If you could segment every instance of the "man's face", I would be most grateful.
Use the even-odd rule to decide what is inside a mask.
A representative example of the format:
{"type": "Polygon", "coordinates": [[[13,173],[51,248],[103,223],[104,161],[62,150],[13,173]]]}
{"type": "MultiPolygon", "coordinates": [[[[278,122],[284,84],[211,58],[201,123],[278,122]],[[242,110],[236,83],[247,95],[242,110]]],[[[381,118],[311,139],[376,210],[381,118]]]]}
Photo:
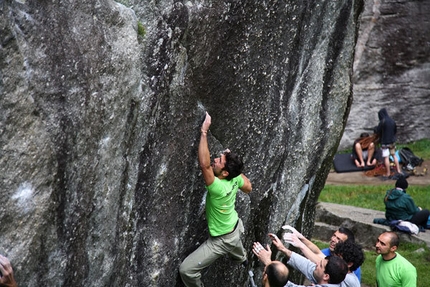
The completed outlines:
{"type": "Polygon", "coordinates": [[[384,233],[378,237],[375,247],[377,255],[378,254],[385,255],[390,253],[395,251],[391,249],[390,243],[391,238],[388,234],[384,233]]]}
{"type": "Polygon", "coordinates": [[[347,235],[339,232],[340,231],[335,231],[335,232],[332,236],[330,241],[330,245],[329,247],[330,251],[334,251],[335,247],[338,242],[343,242],[347,240],[348,239],[347,235]]]}
{"type": "Polygon", "coordinates": [[[327,259],[323,259],[318,263],[317,262],[316,267],[313,273],[314,277],[319,285],[323,283],[323,281],[328,280],[328,276],[325,272],[325,268],[327,264],[328,260],[327,259]]]}
{"type": "Polygon", "coordinates": [[[222,171],[225,166],[226,161],[226,157],[225,154],[221,154],[220,157],[214,159],[214,161],[212,164],[212,168],[215,176],[217,176],[221,175],[222,171]]]}

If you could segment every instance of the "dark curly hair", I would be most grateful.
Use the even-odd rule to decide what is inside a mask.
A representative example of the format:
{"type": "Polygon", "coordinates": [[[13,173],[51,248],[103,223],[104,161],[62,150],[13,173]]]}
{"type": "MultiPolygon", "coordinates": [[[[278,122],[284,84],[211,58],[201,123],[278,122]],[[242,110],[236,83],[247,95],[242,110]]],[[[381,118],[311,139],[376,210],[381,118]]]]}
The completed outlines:
{"type": "Polygon", "coordinates": [[[243,167],[243,163],[239,156],[236,154],[232,152],[224,152],[224,153],[226,160],[223,170],[225,170],[229,173],[227,177],[225,179],[230,180],[236,177],[242,173],[243,167]]]}
{"type": "Polygon", "coordinates": [[[348,269],[353,272],[358,269],[363,263],[365,259],[364,253],[362,247],[358,244],[348,240],[346,241],[337,243],[334,250],[334,254],[343,258],[348,264],[352,262],[352,266],[348,269]]]}
{"type": "Polygon", "coordinates": [[[327,256],[326,258],[328,261],[325,267],[325,269],[324,273],[328,274],[329,276],[329,284],[340,284],[345,279],[346,275],[348,272],[348,268],[347,264],[342,258],[335,256],[327,256]]]}

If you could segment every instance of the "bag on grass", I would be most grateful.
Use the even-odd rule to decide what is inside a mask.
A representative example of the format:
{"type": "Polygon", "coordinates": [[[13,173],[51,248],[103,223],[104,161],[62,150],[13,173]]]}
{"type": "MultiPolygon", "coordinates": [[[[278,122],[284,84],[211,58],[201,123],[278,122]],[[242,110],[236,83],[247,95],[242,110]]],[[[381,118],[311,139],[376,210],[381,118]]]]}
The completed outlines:
{"type": "Polygon", "coordinates": [[[405,168],[410,171],[414,169],[416,167],[421,165],[424,159],[420,158],[413,153],[412,150],[407,147],[406,147],[399,149],[399,153],[401,160],[402,163],[405,168]]]}
{"type": "Polygon", "coordinates": [[[419,233],[419,229],[418,226],[408,221],[398,220],[394,220],[390,222],[390,226],[392,230],[404,232],[410,234],[417,234],[419,233]]]}

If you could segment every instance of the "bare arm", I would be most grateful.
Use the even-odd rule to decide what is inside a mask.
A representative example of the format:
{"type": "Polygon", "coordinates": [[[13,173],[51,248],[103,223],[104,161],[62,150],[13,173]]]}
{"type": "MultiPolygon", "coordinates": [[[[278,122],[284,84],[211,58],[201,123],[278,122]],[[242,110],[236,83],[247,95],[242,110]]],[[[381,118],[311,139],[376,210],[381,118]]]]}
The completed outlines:
{"type": "Polygon", "coordinates": [[[311,257],[305,256],[309,259],[315,263],[316,263],[320,262],[321,258],[325,258],[326,257],[321,251],[313,242],[309,240],[305,237],[304,237],[299,240],[305,245],[305,246],[309,251],[316,255],[317,255],[318,261],[315,261],[310,258],[311,257]]]}
{"type": "Polygon", "coordinates": [[[289,258],[291,257],[292,253],[292,251],[286,248],[281,241],[275,234],[271,233],[269,233],[269,237],[271,238],[273,244],[277,247],[278,251],[279,251],[283,253],[289,258]]]}
{"type": "Polygon", "coordinates": [[[252,186],[250,180],[243,174],[241,174],[241,175],[244,180],[244,184],[240,189],[244,192],[248,194],[249,193],[252,191],[252,186]]]}
{"type": "Polygon", "coordinates": [[[271,255],[272,253],[269,246],[267,245],[265,249],[259,242],[254,242],[252,251],[263,264],[267,266],[268,265],[272,262],[271,259],[271,255]]]}
{"type": "MultiPolygon", "coordinates": [[[[316,262],[310,258],[314,256],[309,254],[309,257],[305,254],[306,257],[312,261],[316,263],[320,261],[321,258],[325,258],[326,257],[316,245],[311,241],[304,236],[293,227],[289,225],[284,225],[286,226],[281,227],[286,230],[290,230],[307,248],[310,251],[319,257],[317,262],[316,262]]],[[[288,234],[283,235],[288,237],[288,234]]],[[[288,242],[291,243],[293,242],[288,242]]]]}
{"type": "MultiPolygon", "coordinates": [[[[320,255],[313,252],[303,241],[303,238],[301,241],[295,234],[291,233],[286,233],[288,234],[284,234],[284,240],[288,243],[300,249],[304,256],[310,260],[311,261],[317,264],[321,261],[321,259],[320,255]]],[[[310,243],[315,246],[311,241],[310,243]]]]}
{"type": "Polygon", "coordinates": [[[203,123],[201,128],[201,132],[200,141],[198,149],[198,157],[199,163],[204,179],[206,186],[211,185],[214,181],[215,177],[211,166],[210,159],[210,155],[207,138],[207,133],[211,124],[211,119],[210,115],[206,112],[206,117],[203,123]]]}

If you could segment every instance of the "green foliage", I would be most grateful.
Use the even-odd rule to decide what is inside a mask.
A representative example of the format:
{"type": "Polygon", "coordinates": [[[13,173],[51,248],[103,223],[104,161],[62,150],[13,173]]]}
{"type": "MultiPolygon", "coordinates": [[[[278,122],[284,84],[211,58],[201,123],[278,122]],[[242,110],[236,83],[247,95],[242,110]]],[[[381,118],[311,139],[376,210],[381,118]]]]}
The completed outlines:
{"type": "Polygon", "coordinates": [[[138,25],[138,35],[142,37],[144,37],[146,33],[145,27],[143,25],[139,20],[138,25]]]}

